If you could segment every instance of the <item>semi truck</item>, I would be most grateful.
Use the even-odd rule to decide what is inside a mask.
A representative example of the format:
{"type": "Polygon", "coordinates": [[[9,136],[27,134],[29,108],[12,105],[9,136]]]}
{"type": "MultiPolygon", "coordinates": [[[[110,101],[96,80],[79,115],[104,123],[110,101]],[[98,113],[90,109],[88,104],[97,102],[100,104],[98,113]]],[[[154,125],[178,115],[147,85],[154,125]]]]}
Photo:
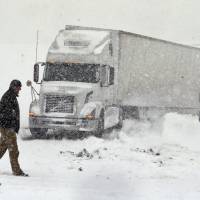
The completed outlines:
{"type": "Polygon", "coordinates": [[[41,137],[50,129],[60,129],[72,131],[79,131],[83,133],[90,133],[96,136],[101,137],[104,130],[111,127],[122,128],[123,124],[123,120],[127,117],[133,117],[140,118],[144,116],[152,117],[155,112],[176,112],[196,114],[198,115],[200,106],[200,49],[193,47],[119,30],[84,27],[67,25],[64,29],[59,32],[50,46],[47,54],[45,62],[37,62],[34,66],[34,82],[40,84],[39,98],[34,99],[30,104],[29,117],[29,124],[31,133],[35,137],[41,137]],[[44,68],[42,80],[39,80],[39,68],[44,68]]]}

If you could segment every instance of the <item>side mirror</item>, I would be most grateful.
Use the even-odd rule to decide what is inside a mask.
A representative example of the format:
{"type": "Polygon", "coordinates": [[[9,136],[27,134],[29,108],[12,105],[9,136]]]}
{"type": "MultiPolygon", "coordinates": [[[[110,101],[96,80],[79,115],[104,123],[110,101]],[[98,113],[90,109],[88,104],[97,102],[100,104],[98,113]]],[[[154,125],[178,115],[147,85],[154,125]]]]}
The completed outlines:
{"type": "Polygon", "coordinates": [[[38,83],[39,79],[39,64],[35,64],[34,67],[34,77],[33,78],[34,82],[38,83]]]}
{"type": "Polygon", "coordinates": [[[101,67],[101,74],[100,78],[101,76],[101,82],[100,80],[101,87],[108,87],[109,86],[110,72],[110,67],[106,65],[102,66],[101,67]]]}
{"type": "Polygon", "coordinates": [[[32,86],[32,82],[29,80],[27,80],[26,84],[29,88],[30,87],[32,86]]]}

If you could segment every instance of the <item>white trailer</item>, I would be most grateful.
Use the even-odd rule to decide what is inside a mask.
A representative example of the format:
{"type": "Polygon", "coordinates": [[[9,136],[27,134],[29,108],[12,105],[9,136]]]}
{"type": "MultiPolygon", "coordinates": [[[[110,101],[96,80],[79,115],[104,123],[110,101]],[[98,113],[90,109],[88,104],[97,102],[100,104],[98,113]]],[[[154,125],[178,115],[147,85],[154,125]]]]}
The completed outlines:
{"type": "Polygon", "coordinates": [[[43,77],[41,83],[39,99],[32,102],[30,108],[29,120],[31,133],[35,136],[39,137],[49,129],[60,128],[68,130],[72,130],[91,132],[100,137],[105,128],[114,126],[120,128],[122,127],[123,118],[127,116],[134,116],[138,118],[145,112],[153,110],[158,110],[166,112],[173,111],[188,113],[198,114],[200,106],[200,49],[140,35],[117,30],[113,30],[94,28],[71,26],[66,26],[66,29],[60,31],[48,50],[46,62],[40,63],[36,63],[34,67],[34,81],[38,83],[39,66],[40,64],[45,66],[43,77]]]}
{"type": "Polygon", "coordinates": [[[123,32],[119,32],[119,70],[118,75],[119,81],[118,94],[117,96],[123,105],[128,105],[135,106],[143,110],[155,109],[171,111],[176,111],[188,113],[198,113],[200,104],[199,102],[200,86],[200,49],[165,41],[130,33],[123,32]]]}

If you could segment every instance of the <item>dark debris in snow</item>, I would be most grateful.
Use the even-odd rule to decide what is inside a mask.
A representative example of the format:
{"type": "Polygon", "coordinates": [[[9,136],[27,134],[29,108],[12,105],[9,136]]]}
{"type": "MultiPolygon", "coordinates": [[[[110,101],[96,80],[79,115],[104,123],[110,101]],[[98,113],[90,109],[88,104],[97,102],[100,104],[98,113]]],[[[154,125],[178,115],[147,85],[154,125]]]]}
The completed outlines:
{"type": "Polygon", "coordinates": [[[84,148],[84,149],[77,154],[76,153],[76,157],[82,157],[93,158],[93,155],[87,151],[88,150],[84,148]]]}
{"type": "Polygon", "coordinates": [[[69,154],[78,158],[84,158],[91,159],[95,157],[93,156],[96,156],[100,159],[102,159],[102,156],[100,154],[100,150],[98,149],[94,150],[91,154],[86,148],[82,148],[84,149],[80,151],[81,152],[76,153],[72,151],[62,151],[58,152],[62,155],[64,155],[69,154]]]}
{"type": "Polygon", "coordinates": [[[82,167],[79,167],[78,169],[79,171],[83,171],[82,167]]]}
{"type": "Polygon", "coordinates": [[[132,150],[134,149],[130,149],[133,151],[144,153],[150,154],[156,156],[160,156],[160,153],[159,152],[155,152],[152,148],[146,149],[148,150],[137,148],[136,149],[132,150]]]}

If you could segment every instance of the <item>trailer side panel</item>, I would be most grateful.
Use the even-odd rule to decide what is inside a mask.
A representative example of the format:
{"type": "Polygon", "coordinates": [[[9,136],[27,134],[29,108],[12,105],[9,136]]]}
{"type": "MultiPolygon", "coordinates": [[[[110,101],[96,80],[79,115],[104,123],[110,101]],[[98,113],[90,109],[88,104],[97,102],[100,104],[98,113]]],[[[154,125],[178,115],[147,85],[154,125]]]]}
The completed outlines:
{"type": "Polygon", "coordinates": [[[166,107],[199,108],[200,76],[200,50],[196,48],[192,48],[185,46],[158,40],[124,32],[120,32],[119,41],[120,50],[118,79],[119,83],[118,92],[118,100],[124,105],[130,105],[142,107],[166,107]]]}

